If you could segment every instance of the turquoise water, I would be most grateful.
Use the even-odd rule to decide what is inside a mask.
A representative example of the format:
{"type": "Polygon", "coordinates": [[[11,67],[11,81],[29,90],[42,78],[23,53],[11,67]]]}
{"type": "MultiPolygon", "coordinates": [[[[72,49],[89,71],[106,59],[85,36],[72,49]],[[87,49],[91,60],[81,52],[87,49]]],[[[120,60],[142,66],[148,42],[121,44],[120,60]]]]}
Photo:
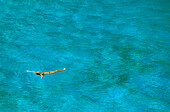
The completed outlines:
{"type": "Polygon", "coordinates": [[[168,112],[170,105],[169,71],[170,64],[169,57],[170,18],[170,2],[167,0],[113,0],[87,0],[83,1],[77,0],[32,0],[28,1],[24,0],[0,0],[0,112],[168,112]],[[47,75],[41,80],[40,76],[31,73],[27,73],[26,70],[38,71],[45,72],[53,70],[58,70],[66,68],[66,71],[60,72],[53,74],[47,75]]]}

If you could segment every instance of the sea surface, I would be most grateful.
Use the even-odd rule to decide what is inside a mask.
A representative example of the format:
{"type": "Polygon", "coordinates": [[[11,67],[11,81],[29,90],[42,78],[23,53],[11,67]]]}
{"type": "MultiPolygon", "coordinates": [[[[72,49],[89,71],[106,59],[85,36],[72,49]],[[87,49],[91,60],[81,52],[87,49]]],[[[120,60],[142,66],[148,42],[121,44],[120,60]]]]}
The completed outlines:
{"type": "Polygon", "coordinates": [[[170,32],[170,0],[0,0],[0,112],[169,112],[170,110],[170,32]],[[42,80],[37,74],[25,72],[27,70],[45,72],[62,69],[66,67],[65,71],[45,75],[42,80]]]}

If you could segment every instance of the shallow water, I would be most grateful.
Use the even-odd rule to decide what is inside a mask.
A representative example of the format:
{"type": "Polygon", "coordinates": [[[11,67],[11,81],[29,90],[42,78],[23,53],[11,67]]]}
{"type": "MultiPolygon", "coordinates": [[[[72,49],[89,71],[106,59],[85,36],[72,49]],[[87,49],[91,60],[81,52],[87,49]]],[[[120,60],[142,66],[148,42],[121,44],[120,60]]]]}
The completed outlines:
{"type": "Polygon", "coordinates": [[[131,0],[106,0],[102,1],[96,0],[95,2],[90,0],[83,1],[73,0],[34,0],[30,1],[12,0],[0,0],[0,78],[0,111],[3,112],[81,112],[168,112],[169,108],[169,64],[169,49],[170,25],[169,21],[170,13],[168,0],[152,0],[148,1],[138,0],[139,1],[131,0]],[[41,80],[39,76],[32,73],[27,73],[26,70],[46,72],[52,70],[58,70],[66,68],[66,71],[60,72],[53,74],[47,75],[41,80]]]}

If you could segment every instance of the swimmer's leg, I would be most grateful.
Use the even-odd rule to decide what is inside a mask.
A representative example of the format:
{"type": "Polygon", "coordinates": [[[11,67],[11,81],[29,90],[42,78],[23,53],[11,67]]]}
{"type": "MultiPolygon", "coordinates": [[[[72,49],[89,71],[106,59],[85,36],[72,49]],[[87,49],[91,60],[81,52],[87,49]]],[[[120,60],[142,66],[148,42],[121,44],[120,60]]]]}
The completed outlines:
{"type": "Polygon", "coordinates": [[[49,74],[55,73],[56,72],[60,72],[66,70],[66,68],[62,69],[64,70],[60,70],[50,71],[49,74]]]}

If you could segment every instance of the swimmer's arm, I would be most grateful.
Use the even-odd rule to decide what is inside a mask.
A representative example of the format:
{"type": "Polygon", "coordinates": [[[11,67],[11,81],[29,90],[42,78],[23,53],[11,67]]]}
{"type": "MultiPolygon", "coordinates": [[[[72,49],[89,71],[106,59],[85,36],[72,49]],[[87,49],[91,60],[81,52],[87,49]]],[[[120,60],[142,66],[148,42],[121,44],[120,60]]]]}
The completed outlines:
{"type": "Polygon", "coordinates": [[[27,70],[27,72],[37,73],[35,71],[31,71],[27,70]]]}
{"type": "Polygon", "coordinates": [[[42,80],[43,76],[41,73],[41,78],[42,80]]]}

